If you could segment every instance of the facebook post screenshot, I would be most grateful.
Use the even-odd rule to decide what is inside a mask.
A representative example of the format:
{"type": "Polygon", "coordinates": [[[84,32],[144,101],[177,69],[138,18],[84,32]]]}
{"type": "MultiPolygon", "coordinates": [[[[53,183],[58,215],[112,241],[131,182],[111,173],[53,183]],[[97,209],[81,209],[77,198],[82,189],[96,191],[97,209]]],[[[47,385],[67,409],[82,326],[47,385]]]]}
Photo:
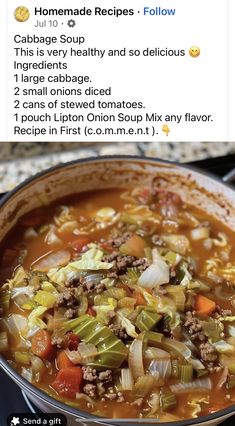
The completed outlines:
{"type": "Polygon", "coordinates": [[[1,0],[0,9],[1,60],[0,77],[0,350],[0,426],[139,426],[233,426],[235,421],[235,27],[235,0],[91,0],[87,1],[1,0]]]}

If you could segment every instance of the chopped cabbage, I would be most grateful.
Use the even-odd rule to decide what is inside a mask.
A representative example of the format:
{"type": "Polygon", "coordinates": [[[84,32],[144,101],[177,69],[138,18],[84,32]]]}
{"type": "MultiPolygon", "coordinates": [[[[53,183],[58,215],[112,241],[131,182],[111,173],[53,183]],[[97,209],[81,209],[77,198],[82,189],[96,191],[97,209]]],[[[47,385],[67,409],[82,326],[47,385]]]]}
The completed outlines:
{"type": "Polygon", "coordinates": [[[112,263],[102,262],[101,260],[103,256],[103,252],[94,244],[89,244],[89,250],[84,253],[81,257],[81,259],[77,261],[71,262],[66,266],[58,269],[54,268],[49,270],[48,277],[55,282],[59,284],[63,284],[67,278],[68,274],[78,271],[94,270],[106,270],[112,268],[113,264],[112,263]]]}
{"type": "Polygon", "coordinates": [[[40,318],[44,315],[43,314],[48,310],[48,308],[43,306],[40,306],[36,308],[29,314],[28,318],[29,332],[29,334],[30,336],[35,333],[38,329],[46,329],[47,327],[46,323],[40,318]]]}
{"type": "Polygon", "coordinates": [[[117,314],[120,320],[121,325],[126,331],[129,336],[133,338],[137,338],[138,336],[138,334],[136,332],[135,327],[131,322],[129,319],[125,318],[123,314],[119,312],[117,314]]]}

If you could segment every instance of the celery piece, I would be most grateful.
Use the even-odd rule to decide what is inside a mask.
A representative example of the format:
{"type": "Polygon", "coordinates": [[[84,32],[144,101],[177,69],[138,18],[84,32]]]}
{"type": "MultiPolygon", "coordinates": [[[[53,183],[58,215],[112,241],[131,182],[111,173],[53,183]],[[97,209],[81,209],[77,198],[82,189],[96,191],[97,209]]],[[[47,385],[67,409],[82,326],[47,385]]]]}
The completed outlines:
{"type": "Polygon", "coordinates": [[[55,287],[54,286],[54,285],[47,281],[44,281],[41,285],[41,289],[48,292],[53,293],[59,294],[58,293],[55,287]]]}
{"type": "Polygon", "coordinates": [[[171,265],[175,265],[175,264],[179,263],[180,259],[181,261],[181,256],[177,253],[172,251],[168,251],[164,256],[165,260],[171,265]]]}
{"type": "Polygon", "coordinates": [[[133,267],[134,268],[128,268],[126,274],[121,276],[120,278],[123,283],[132,284],[136,284],[140,276],[140,273],[137,268],[133,267]]]}
{"type": "Polygon", "coordinates": [[[127,296],[127,292],[122,288],[112,287],[107,290],[106,290],[101,294],[106,297],[110,297],[115,299],[118,300],[122,299],[127,296]]]}
{"type": "Polygon", "coordinates": [[[158,313],[154,312],[150,312],[143,309],[137,318],[135,324],[141,332],[142,331],[146,331],[150,330],[160,321],[162,317],[158,313]]]}
{"type": "Polygon", "coordinates": [[[145,254],[145,257],[148,259],[146,260],[152,261],[152,249],[150,247],[146,247],[144,250],[145,254]]]}
{"type": "Polygon", "coordinates": [[[179,364],[177,359],[173,359],[171,365],[172,363],[172,376],[178,378],[179,376],[179,364]]]}
{"type": "Polygon", "coordinates": [[[144,338],[147,342],[149,346],[153,346],[162,342],[163,334],[157,332],[147,331],[145,332],[145,336],[144,338]]]}
{"type": "Polygon", "coordinates": [[[16,351],[14,354],[15,361],[18,363],[25,365],[30,365],[30,356],[29,352],[24,352],[16,351]]]}
{"type": "Polygon", "coordinates": [[[153,389],[156,385],[156,379],[154,376],[146,374],[146,375],[138,377],[134,385],[134,392],[137,396],[142,397],[144,397],[151,393],[153,389]]]}
{"type": "Polygon", "coordinates": [[[25,310],[33,310],[37,305],[35,304],[37,303],[32,300],[30,300],[21,305],[21,308],[25,310]]]}
{"type": "Polygon", "coordinates": [[[193,366],[190,364],[179,364],[179,380],[180,378],[181,382],[186,383],[192,382],[193,378],[193,366]]]}
{"type": "Polygon", "coordinates": [[[82,293],[82,295],[78,297],[79,305],[79,307],[77,311],[78,316],[84,315],[87,311],[88,307],[88,298],[84,295],[82,293]]]}
{"type": "Polygon", "coordinates": [[[8,350],[9,347],[8,342],[8,337],[7,332],[3,331],[4,332],[0,332],[0,353],[8,350]]]}
{"type": "Polygon", "coordinates": [[[163,411],[168,410],[175,407],[177,403],[176,397],[173,393],[169,392],[168,392],[160,395],[160,405],[163,411]]]}
{"type": "Polygon", "coordinates": [[[165,287],[167,291],[174,300],[176,308],[179,311],[183,311],[184,313],[186,297],[184,292],[181,286],[169,285],[165,287]]]}
{"type": "Polygon", "coordinates": [[[221,330],[219,324],[219,323],[214,320],[210,321],[203,321],[202,326],[202,328],[206,336],[210,338],[214,342],[220,340],[220,336],[221,330]]]}
{"type": "Polygon", "coordinates": [[[209,373],[207,369],[196,369],[196,373],[197,377],[201,377],[208,374],[209,373]]]}
{"type": "Polygon", "coordinates": [[[97,348],[98,352],[94,361],[88,364],[97,368],[119,368],[128,355],[128,350],[124,343],[113,334],[109,328],[104,325],[100,324],[96,319],[88,315],[84,315],[80,317],[72,320],[70,320],[65,322],[63,327],[57,331],[58,335],[64,334],[68,331],[71,330],[81,338],[86,343],[90,343],[94,344],[97,348]]]}
{"type": "Polygon", "coordinates": [[[3,309],[3,312],[7,311],[9,309],[10,305],[10,292],[7,290],[1,290],[0,293],[0,308],[3,309]]]}
{"type": "Polygon", "coordinates": [[[229,377],[226,383],[226,387],[227,389],[231,389],[235,387],[235,376],[231,376],[233,377],[229,377]]]}
{"type": "Polygon", "coordinates": [[[55,303],[56,303],[57,297],[56,295],[47,291],[39,290],[34,297],[34,301],[35,301],[40,305],[45,307],[50,308],[54,307],[55,303]]]}
{"type": "Polygon", "coordinates": [[[118,308],[122,308],[129,307],[134,309],[135,303],[136,305],[136,299],[135,299],[131,297],[125,297],[121,299],[118,302],[118,308]]]}
{"type": "Polygon", "coordinates": [[[229,372],[230,374],[235,375],[235,364],[232,364],[228,366],[229,372]]]}

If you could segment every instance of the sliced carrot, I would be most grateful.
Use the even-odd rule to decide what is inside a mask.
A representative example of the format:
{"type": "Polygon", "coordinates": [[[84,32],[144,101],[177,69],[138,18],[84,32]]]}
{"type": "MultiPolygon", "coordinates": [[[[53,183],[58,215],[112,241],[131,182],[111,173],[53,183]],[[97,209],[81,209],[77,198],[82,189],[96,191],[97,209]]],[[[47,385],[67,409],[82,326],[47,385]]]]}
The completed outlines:
{"type": "Polygon", "coordinates": [[[83,376],[81,367],[68,367],[66,368],[62,368],[58,373],[56,377],[56,378],[52,384],[52,387],[57,391],[60,396],[62,396],[70,398],[74,398],[76,397],[76,393],[81,391],[83,376]]]}
{"type": "Polygon", "coordinates": [[[45,330],[38,330],[34,335],[31,342],[32,344],[31,349],[34,354],[43,359],[51,360],[55,355],[55,347],[52,345],[51,338],[50,334],[45,330]]]}
{"type": "Polygon", "coordinates": [[[84,246],[88,244],[90,241],[91,240],[87,237],[81,237],[79,238],[78,238],[71,243],[71,246],[75,251],[80,252],[84,246]]]}
{"type": "Polygon", "coordinates": [[[72,361],[69,358],[64,350],[63,350],[59,352],[56,358],[56,361],[58,369],[60,369],[70,367],[74,367],[74,365],[72,361]]]}
{"type": "Polygon", "coordinates": [[[136,305],[145,305],[147,304],[145,299],[143,295],[139,292],[135,291],[133,295],[136,300],[136,305]]]}
{"type": "Polygon", "coordinates": [[[216,308],[216,304],[215,302],[200,294],[196,295],[195,306],[196,311],[200,314],[208,315],[212,313],[215,309],[216,308]]]}

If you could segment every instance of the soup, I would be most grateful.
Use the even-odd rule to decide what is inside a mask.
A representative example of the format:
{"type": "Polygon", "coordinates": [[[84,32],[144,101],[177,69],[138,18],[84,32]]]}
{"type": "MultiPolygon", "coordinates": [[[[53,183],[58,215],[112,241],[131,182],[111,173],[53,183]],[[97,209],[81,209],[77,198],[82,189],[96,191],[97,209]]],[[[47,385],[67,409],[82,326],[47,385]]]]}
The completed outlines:
{"type": "Polygon", "coordinates": [[[150,188],[100,190],[72,196],[48,207],[42,207],[21,218],[15,229],[3,242],[1,251],[0,330],[0,351],[10,364],[28,381],[51,396],[69,405],[98,416],[121,418],[155,418],[161,421],[175,421],[210,414],[235,403],[235,268],[234,235],[230,230],[201,211],[182,202],[178,195],[168,191],[156,189],[153,183],[150,188]]]}

